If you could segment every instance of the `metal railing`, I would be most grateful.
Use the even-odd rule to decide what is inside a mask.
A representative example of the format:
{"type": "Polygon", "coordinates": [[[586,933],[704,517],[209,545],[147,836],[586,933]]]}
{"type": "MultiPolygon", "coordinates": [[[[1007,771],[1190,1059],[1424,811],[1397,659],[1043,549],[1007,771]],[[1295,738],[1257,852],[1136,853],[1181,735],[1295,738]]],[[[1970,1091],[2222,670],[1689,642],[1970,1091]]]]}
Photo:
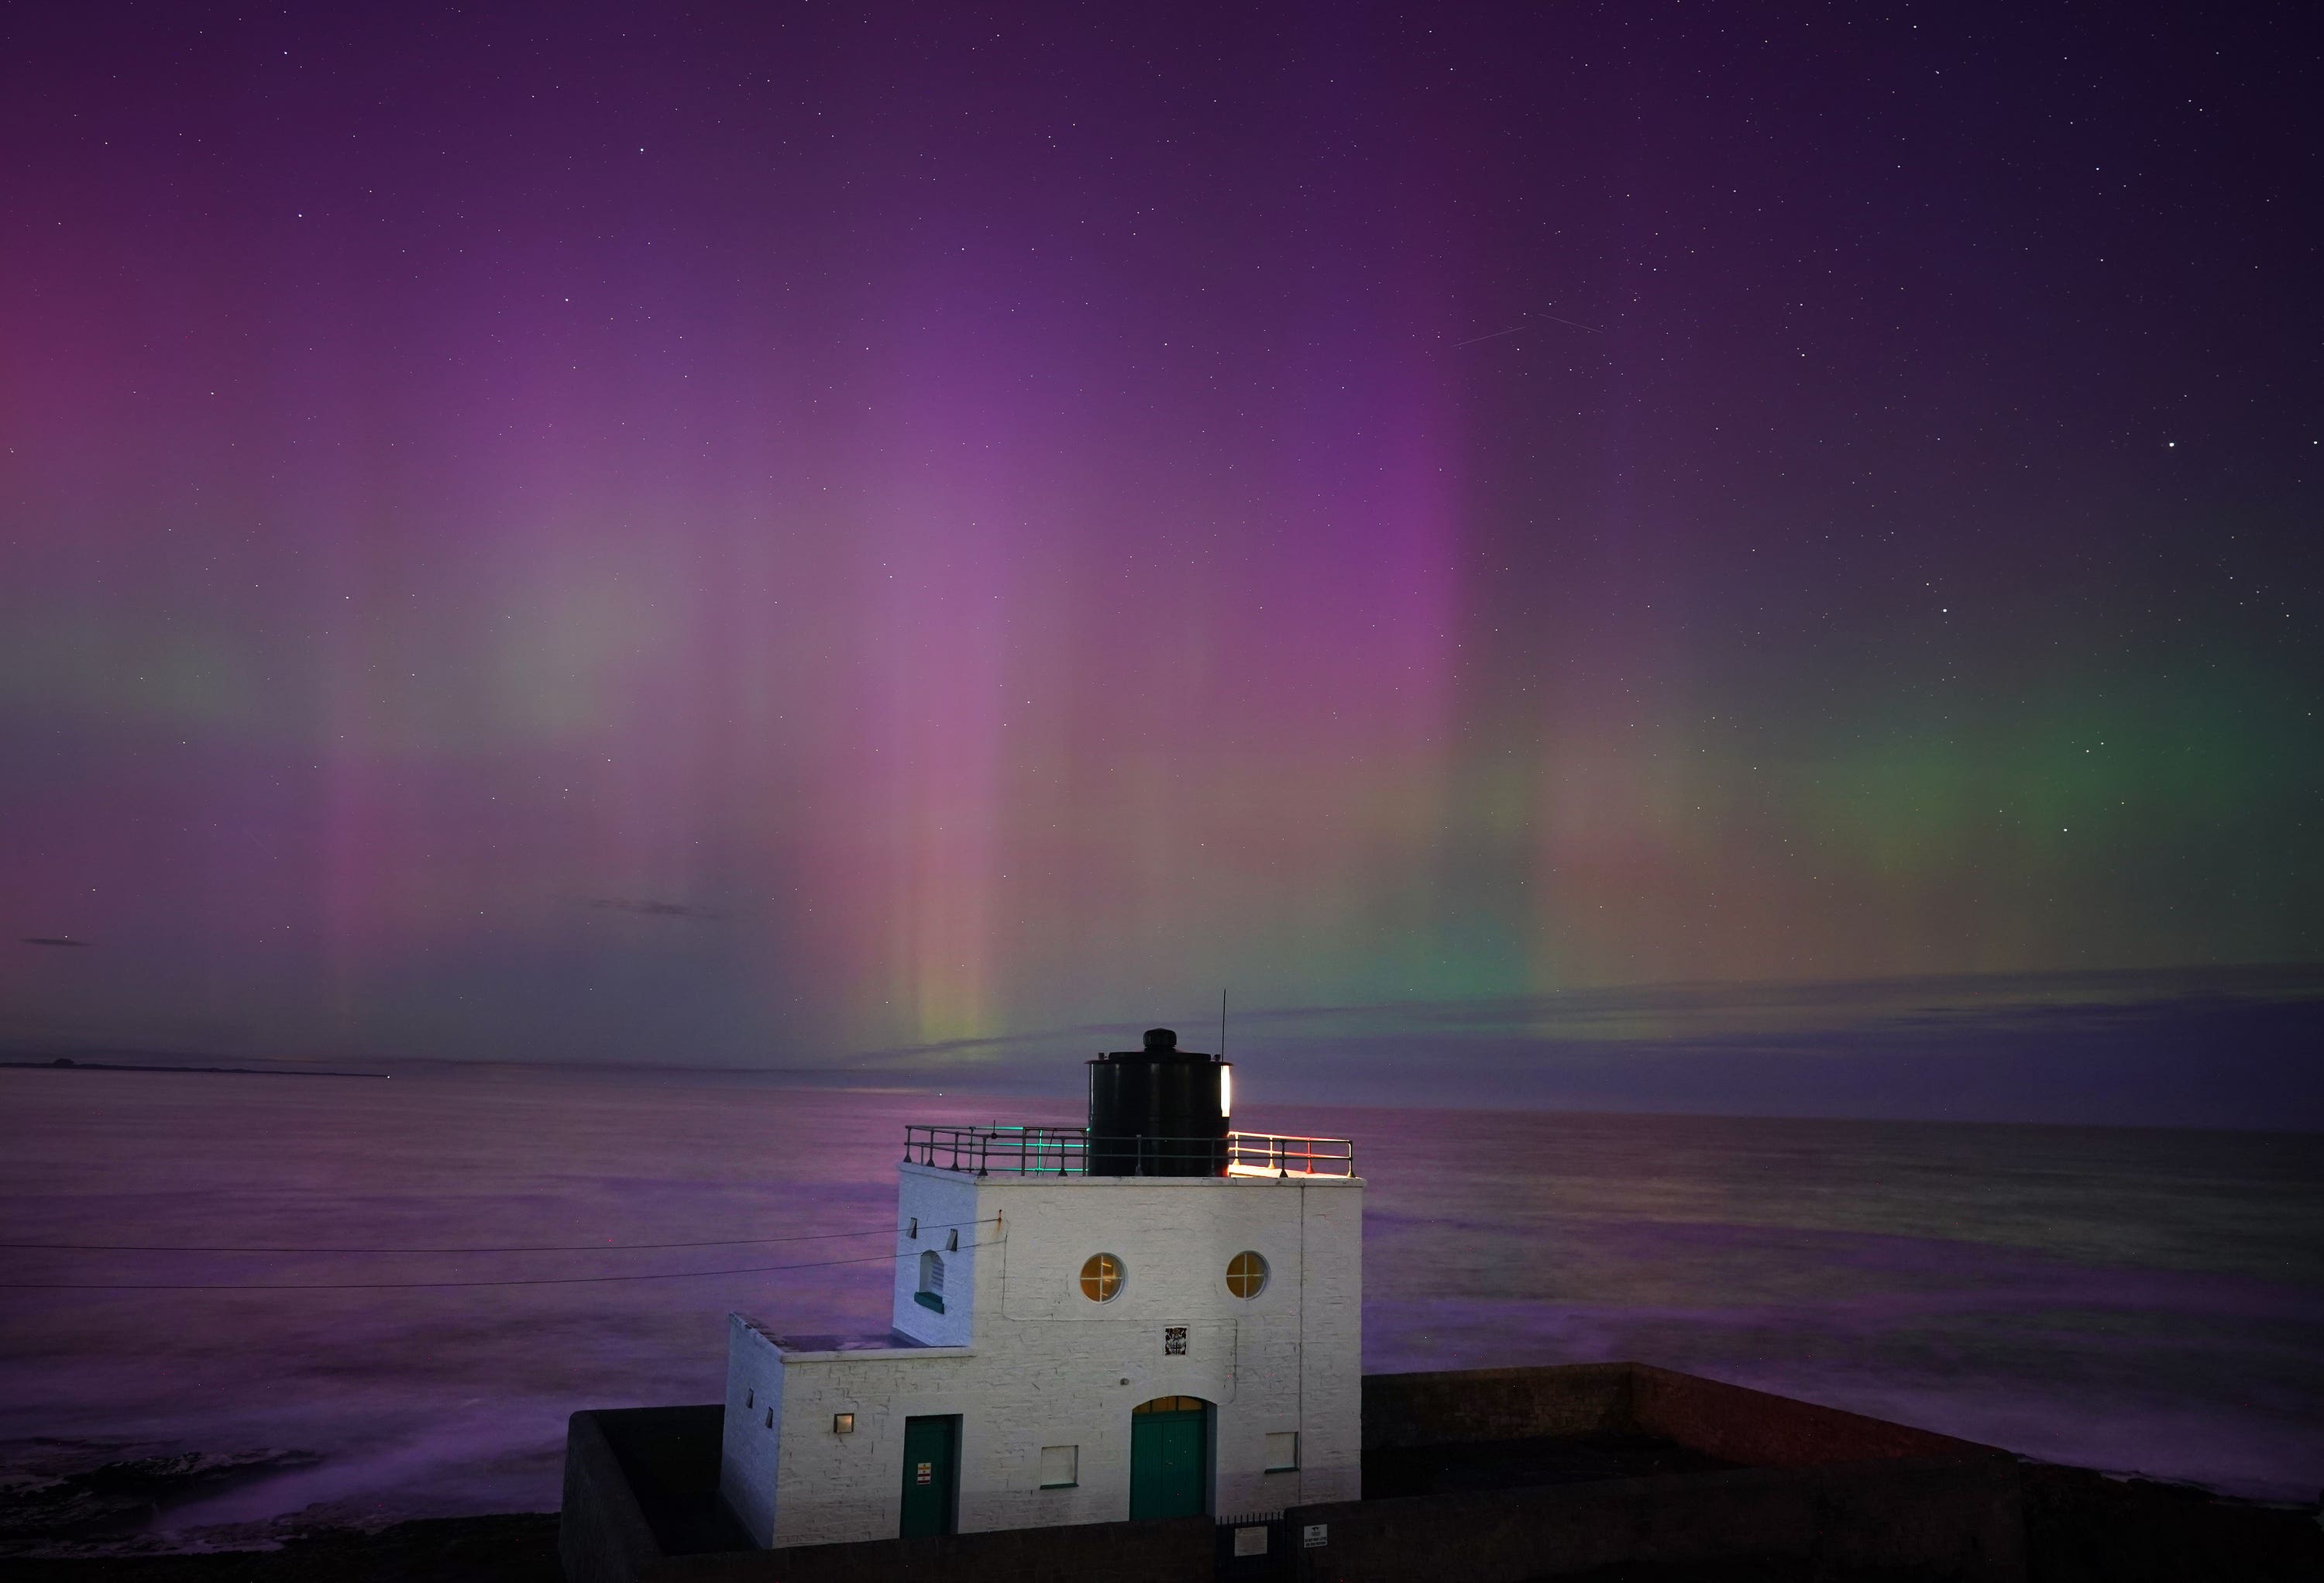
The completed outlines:
{"type": "Polygon", "coordinates": [[[1230,1173],[1299,1174],[1351,1178],[1355,1174],[1352,1140],[1347,1139],[1235,1132],[1228,1134],[1230,1173]]]}
{"type": "Polygon", "coordinates": [[[955,1127],[907,1125],[904,1162],[977,1174],[1085,1175],[1088,1148],[1085,1129],[1077,1127],[1005,1126],[997,1124],[989,1127],[955,1127]]]}
{"type": "Polygon", "coordinates": [[[1286,1512],[1279,1510],[1238,1515],[1221,1515],[1216,1518],[1213,1578],[1220,1583],[1266,1583],[1296,1576],[1297,1560],[1286,1512]]]}
{"type": "MultiPolygon", "coordinates": [[[[1223,1139],[1105,1136],[1094,1142],[1102,1175],[1354,1176],[1353,1143],[1349,1139],[1231,1132],[1223,1139]]],[[[985,1126],[907,1125],[903,1158],[907,1162],[973,1174],[1089,1175],[1093,1143],[1085,1127],[993,1125],[985,1126]]]]}

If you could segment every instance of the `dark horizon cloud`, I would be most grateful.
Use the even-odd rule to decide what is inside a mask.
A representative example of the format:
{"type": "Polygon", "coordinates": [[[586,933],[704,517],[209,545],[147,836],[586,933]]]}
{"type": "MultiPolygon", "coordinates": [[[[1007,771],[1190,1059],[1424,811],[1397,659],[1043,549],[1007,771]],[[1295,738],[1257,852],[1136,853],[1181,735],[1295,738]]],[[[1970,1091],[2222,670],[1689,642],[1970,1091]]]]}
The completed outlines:
{"type": "Polygon", "coordinates": [[[1941,1009],[1835,1014],[1820,1025],[1632,1030],[1617,1038],[1582,1034],[1554,1039],[1484,1032],[1434,1048],[1409,1037],[1305,1041],[1286,1060],[1311,1086],[1326,1078],[1352,1091],[1392,1095],[1443,1051],[1447,1084],[1472,1096],[1536,1108],[2312,1132],[2324,1129],[2324,1004],[2312,982],[2293,995],[2164,992],[2135,999],[2027,1004],[1999,999],[1941,1009]]]}
{"type": "MultiPolygon", "coordinates": [[[[1560,1041],[1627,1027],[1693,1025],[1723,1038],[1743,1036],[1748,1023],[1806,1027],[1822,1020],[1946,1023],[1967,1013],[1996,1016],[2076,1020],[2132,1014],[2153,1003],[2300,1003],[2324,999],[2324,963],[2286,962],[2171,968],[1911,976],[1858,980],[1699,981],[1593,987],[1550,994],[1442,1001],[1370,1002],[1230,1008],[1230,1037],[1249,1038],[1254,1023],[1273,1038],[1328,1037],[1340,1026],[1365,1025],[1374,1032],[1524,1032],[1560,1041]]],[[[1185,1047],[1218,1042],[1218,1008],[1204,1017],[1080,1023],[1056,1029],[862,1051],[859,1059],[918,1057],[1010,1049],[1067,1037],[1133,1041],[1146,1026],[1173,1025],[1185,1047]]]]}
{"type": "MultiPolygon", "coordinates": [[[[2144,973],[1954,975],[1863,982],[1645,986],[1464,1002],[1271,1007],[1231,1012],[1228,1047],[1244,1109],[1333,1105],[2311,1132],[2324,1128],[2324,964],[2271,964],[2144,973]]],[[[1146,1026],[1174,1025],[1184,1048],[1214,1051],[1219,1030],[1213,1015],[1074,1024],[988,1038],[869,1050],[793,1064],[573,1061],[560,1052],[455,1061],[374,1046],[258,1058],[184,1045],[163,1049],[94,1045],[51,1036],[7,1040],[10,1059],[130,1057],[181,1065],[253,1060],[290,1069],[346,1060],[447,1076],[552,1065],[590,1082],[660,1071],[668,1082],[876,1088],[1045,1099],[1073,1113],[1083,1097],[1082,1062],[1102,1051],[1136,1047],[1146,1026]]]]}
{"type": "MultiPolygon", "coordinates": [[[[1649,986],[1462,1003],[1255,1009],[1230,1017],[1230,1049],[1246,1100],[1831,1117],[2324,1132],[2324,964],[2275,964],[2148,973],[1960,975],[1861,982],[1649,986]]],[[[864,1053],[849,1070],[1014,1088],[1067,1088],[1078,1039],[1135,1040],[1131,1024],[1101,1024],[997,1040],[864,1053]]],[[[1213,1045],[1215,1024],[1179,1023],[1183,1044],[1213,1045]]]]}

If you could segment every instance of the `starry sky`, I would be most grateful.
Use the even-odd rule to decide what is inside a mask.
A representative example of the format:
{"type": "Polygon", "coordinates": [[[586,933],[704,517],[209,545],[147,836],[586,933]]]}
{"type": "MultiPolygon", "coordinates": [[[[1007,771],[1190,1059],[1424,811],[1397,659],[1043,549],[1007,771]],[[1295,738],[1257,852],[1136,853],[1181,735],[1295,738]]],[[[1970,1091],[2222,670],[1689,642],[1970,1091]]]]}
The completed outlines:
{"type": "MultiPolygon", "coordinates": [[[[2185,977],[2324,960],[2319,522],[2319,39],[2303,7],[1639,4],[1468,7],[770,6],[15,7],[0,41],[0,1036],[14,1047],[954,1071],[1162,1018],[1203,1025],[1223,986],[1267,1028],[1383,1039],[1377,1070],[1419,1097],[1459,1072],[1536,1070],[1545,1008],[1619,1004],[1622,1027],[1728,1039],[1767,1026],[1766,984],[1823,986],[1785,1025],[1831,1038],[1834,1006],[2080,1005],[2227,993],[2185,977]]],[[[2316,974],[2270,970],[2234,995],[2320,1004],[2316,974]]],[[[1592,1055],[1603,1103],[1638,1102],[1617,1043],[1592,1055]]],[[[1689,1090],[1662,1065],[1658,1104],[1767,1103],[1689,1090]]]]}

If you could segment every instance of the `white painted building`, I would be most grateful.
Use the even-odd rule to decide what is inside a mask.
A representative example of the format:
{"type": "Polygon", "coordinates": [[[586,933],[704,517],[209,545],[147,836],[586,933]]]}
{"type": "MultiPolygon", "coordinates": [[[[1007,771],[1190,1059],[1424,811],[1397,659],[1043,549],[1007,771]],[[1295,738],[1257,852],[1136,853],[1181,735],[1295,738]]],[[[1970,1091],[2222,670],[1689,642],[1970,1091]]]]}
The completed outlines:
{"type": "Polygon", "coordinates": [[[1065,1129],[912,1129],[899,1178],[892,1334],[877,1338],[782,1337],[739,1313],[731,1317],[721,1494],[755,1542],[767,1547],[1204,1513],[1234,1514],[1359,1497],[1362,1190],[1345,1143],[1233,1134],[1210,1140],[1221,1175],[1086,1174],[1119,1139],[1065,1129]]]}

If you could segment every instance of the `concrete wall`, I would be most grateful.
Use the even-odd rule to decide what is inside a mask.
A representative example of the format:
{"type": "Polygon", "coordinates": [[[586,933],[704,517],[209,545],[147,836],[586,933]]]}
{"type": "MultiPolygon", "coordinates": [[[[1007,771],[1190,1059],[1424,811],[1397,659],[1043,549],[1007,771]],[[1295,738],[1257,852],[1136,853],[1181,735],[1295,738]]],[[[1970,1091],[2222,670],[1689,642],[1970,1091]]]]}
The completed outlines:
{"type": "Polygon", "coordinates": [[[1401,1583],[1416,1578],[1459,1578],[1463,1583],[1514,1583],[1628,1565],[1678,1567],[1755,1562],[1800,1577],[1858,1575],[1874,1570],[1931,1583],[2016,1583],[2024,1577],[2023,1516],[2014,1465],[2003,1462],[1891,1462],[1684,1475],[1298,1508],[1286,1514],[1295,1537],[1311,1523],[1326,1527],[1326,1545],[1300,1551],[1297,1576],[1306,1583],[1401,1583]]]}
{"type": "MultiPolygon", "coordinates": [[[[1231,1513],[1355,1497],[1360,1493],[1361,1181],[1351,1179],[982,1178],[908,1164],[900,1168],[896,1328],[920,1340],[966,1339],[965,1349],[812,1352],[781,1350],[781,1439],[770,1523],[761,1525],[752,1492],[737,1489],[729,1501],[754,1532],[782,1547],[887,1537],[898,1529],[904,1420],[956,1412],[962,1420],[958,1525],[962,1532],[1122,1521],[1128,1515],[1131,1408],[1159,1395],[1195,1396],[1214,1404],[1213,1510],[1231,1513]],[[973,1222],[947,1259],[946,1311],[941,1316],[910,1300],[918,1283],[916,1254],[952,1222],[973,1222]],[[1112,1301],[1091,1302],[1078,1283],[1083,1263],[1101,1251],[1120,1258],[1127,1279],[1112,1301]],[[1254,1299],[1237,1299],[1224,1284],[1228,1262],[1245,1250],[1267,1259],[1268,1283],[1254,1299]],[[1040,1488],[1040,1451],[1048,1445],[1077,1448],[1076,1486],[1040,1488]],[[1299,1435],[1299,1467],[1268,1473],[1268,1435],[1299,1435]],[[855,1414],[853,1435],[829,1432],[837,1412],[855,1414]],[[1183,1356],[1166,1350],[1168,1328],[1186,1331],[1183,1356]],[[916,1215],[922,1229],[917,1243],[904,1230],[916,1215]]],[[[756,1461],[729,1469],[729,1480],[759,1484],[770,1471],[756,1461]]],[[[750,1380],[730,1362],[730,1419],[750,1380]]],[[[732,1347],[748,1353],[764,1335],[744,1324],[732,1347]]]]}
{"type": "Polygon", "coordinates": [[[605,1432],[606,1413],[581,1412],[570,1415],[563,1473],[558,1542],[560,1560],[567,1583],[632,1583],[661,1560],[663,1551],[605,1432]]]}
{"type": "Polygon", "coordinates": [[[1305,1578],[1360,1583],[1438,1569],[1478,1583],[1555,1576],[1618,1564],[1684,1564],[1756,1558],[1802,1569],[1889,1568],[1933,1578],[2006,1581],[2024,1575],[2024,1529],[2015,1459],[1993,1448],[1642,1364],[1614,1364],[1366,1376],[1363,1438],[1374,1449],[1551,1437],[1636,1437],[1672,1441],[1747,1469],[1471,1494],[1438,1495],[1292,1513],[1294,1523],[1329,1524],[1332,1553],[1304,1551],[1305,1578]]]}
{"type": "Polygon", "coordinates": [[[1362,1440],[1368,1449],[1440,1444],[1634,1432],[1631,1416],[1632,1364],[1610,1364],[1366,1375],[1362,1383],[1362,1440]]]}
{"type": "Polygon", "coordinates": [[[1785,1467],[1901,1458],[1987,1458],[2007,1455],[1994,1448],[1751,1389],[1637,1363],[1368,1375],[1363,1382],[1364,1444],[1370,1449],[1548,1437],[1634,1436],[1666,1440],[1746,1467],[1785,1467]]]}
{"type": "Polygon", "coordinates": [[[1898,1458],[1987,1458],[2006,1456],[1997,1449],[1854,1413],[1642,1364],[1630,1364],[1630,1414],[1637,1430],[1729,1461],[1759,1467],[1787,1467],[1898,1458]]]}

